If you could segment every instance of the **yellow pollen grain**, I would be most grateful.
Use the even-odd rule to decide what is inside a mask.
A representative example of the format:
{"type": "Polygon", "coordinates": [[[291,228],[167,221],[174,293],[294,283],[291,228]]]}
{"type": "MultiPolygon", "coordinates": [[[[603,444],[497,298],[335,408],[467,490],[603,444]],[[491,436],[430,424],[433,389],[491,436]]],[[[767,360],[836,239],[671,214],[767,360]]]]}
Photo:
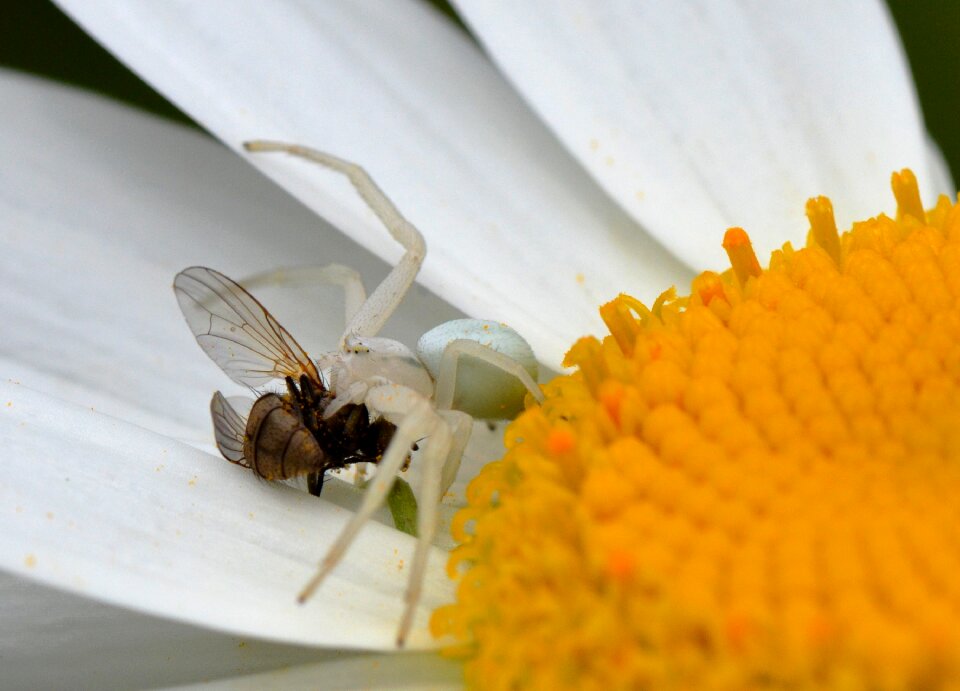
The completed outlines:
{"type": "Polygon", "coordinates": [[[564,454],[570,452],[575,447],[575,438],[572,431],[564,427],[560,427],[551,430],[548,434],[546,440],[546,447],[549,453],[555,456],[564,454]]]}
{"type": "Polygon", "coordinates": [[[805,248],[782,246],[761,269],[745,232],[731,228],[724,240],[733,270],[697,276],[686,297],[667,290],[650,307],[622,294],[599,310],[610,335],[579,340],[564,362],[577,370],[546,385],[544,405],[526,410],[506,431],[507,455],[484,468],[466,490],[468,505],[453,519],[454,549],[447,572],[459,579],[456,602],[433,613],[432,631],[458,641],[447,653],[464,657],[468,686],[487,689],[960,689],[960,315],[960,206],[945,197],[925,212],[913,174],[904,170],[892,177],[897,217],[876,216],[838,234],[830,200],[816,197],[807,204],[810,231],[805,248]]]}

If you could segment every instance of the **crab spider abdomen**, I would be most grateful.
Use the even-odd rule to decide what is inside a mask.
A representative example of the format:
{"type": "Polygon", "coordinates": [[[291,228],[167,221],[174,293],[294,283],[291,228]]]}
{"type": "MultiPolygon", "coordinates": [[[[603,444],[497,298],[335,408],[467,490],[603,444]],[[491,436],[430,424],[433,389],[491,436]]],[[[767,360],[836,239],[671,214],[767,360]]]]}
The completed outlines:
{"type": "Polygon", "coordinates": [[[476,343],[500,355],[493,359],[516,362],[535,383],[538,371],[538,363],[529,344],[513,329],[501,322],[473,319],[460,319],[444,323],[425,333],[417,343],[417,356],[441,388],[443,384],[445,351],[448,362],[456,361],[451,408],[481,419],[511,419],[523,410],[527,388],[521,380],[490,359],[477,356],[484,351],[470,352],[469,348],[457,347],[462,342],[476,343]]]}

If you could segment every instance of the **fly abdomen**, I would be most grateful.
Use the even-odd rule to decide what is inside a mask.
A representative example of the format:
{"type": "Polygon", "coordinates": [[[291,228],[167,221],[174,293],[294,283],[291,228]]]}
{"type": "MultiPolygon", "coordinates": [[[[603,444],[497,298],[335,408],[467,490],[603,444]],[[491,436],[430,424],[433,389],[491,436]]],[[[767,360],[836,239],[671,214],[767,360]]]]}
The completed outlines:
{"type": "Polygon", "coordinates": [[[244,439],[244,456],[256,475],[268,480],[290,479],[310,473],[323,472],[327,459],[317,440],[303,423],[296,409],[280,395],[266,393],[255,402],[248,417],[244,439]]]}

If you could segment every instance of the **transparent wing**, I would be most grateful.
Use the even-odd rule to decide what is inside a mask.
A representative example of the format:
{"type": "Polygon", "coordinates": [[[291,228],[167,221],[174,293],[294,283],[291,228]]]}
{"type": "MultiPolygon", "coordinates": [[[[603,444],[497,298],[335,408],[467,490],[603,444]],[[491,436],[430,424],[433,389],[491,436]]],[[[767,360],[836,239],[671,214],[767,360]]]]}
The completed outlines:
{"type": "Polygon", "coordinates": [[[244,454],[244,441],[246,421],[218,390],[213,396],[210,405],[210,409],[214,427],[216,443],[223,456],[230,461],[246,467],[251,467],[244,454]]]}
{"type": "Polygon", "coordinates": [[[303,373],[316,383],[321,381],[315,366],[307,354],[296,341],[256,299],[237,283],[217,271],[204,267],[190,267],[176,275],[174,289],[181,309],[198,342],[212,360],[234,381],[245,386],[260,387],[272,380],[289,376],[298,379],[303,373]]]}

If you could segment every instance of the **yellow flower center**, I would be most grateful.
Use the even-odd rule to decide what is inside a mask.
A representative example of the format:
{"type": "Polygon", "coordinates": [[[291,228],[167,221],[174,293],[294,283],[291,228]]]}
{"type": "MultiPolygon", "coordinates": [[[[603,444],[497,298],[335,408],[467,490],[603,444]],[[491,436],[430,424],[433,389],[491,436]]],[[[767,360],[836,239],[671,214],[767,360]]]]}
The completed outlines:
{"type": "Polygon", "coordinates": [[[838,236],[829,199],[813,199],[806,206],[811,228],[806,248],[782,247],[762,270],[742,229],[730,229],[724,241],[733,270],[698,275],[687,298],[667,290],[650,308],[623,294],[600,309],[611,336],[580,339],[566,357],[578,371],[549,383],[544,406],[528,410],[508,428],[506,458],[487,466],[468,488],[468,504],[452,526],[458,542],[448,568],[460,580],[456,602],[434,613],[433,633],[460,639],[469,684],[484,689],[946,688],[960,676],[960,208],[944,197],[925,213],[912,172],[893,176],[898,218],[879,215],[838,236]]]}

